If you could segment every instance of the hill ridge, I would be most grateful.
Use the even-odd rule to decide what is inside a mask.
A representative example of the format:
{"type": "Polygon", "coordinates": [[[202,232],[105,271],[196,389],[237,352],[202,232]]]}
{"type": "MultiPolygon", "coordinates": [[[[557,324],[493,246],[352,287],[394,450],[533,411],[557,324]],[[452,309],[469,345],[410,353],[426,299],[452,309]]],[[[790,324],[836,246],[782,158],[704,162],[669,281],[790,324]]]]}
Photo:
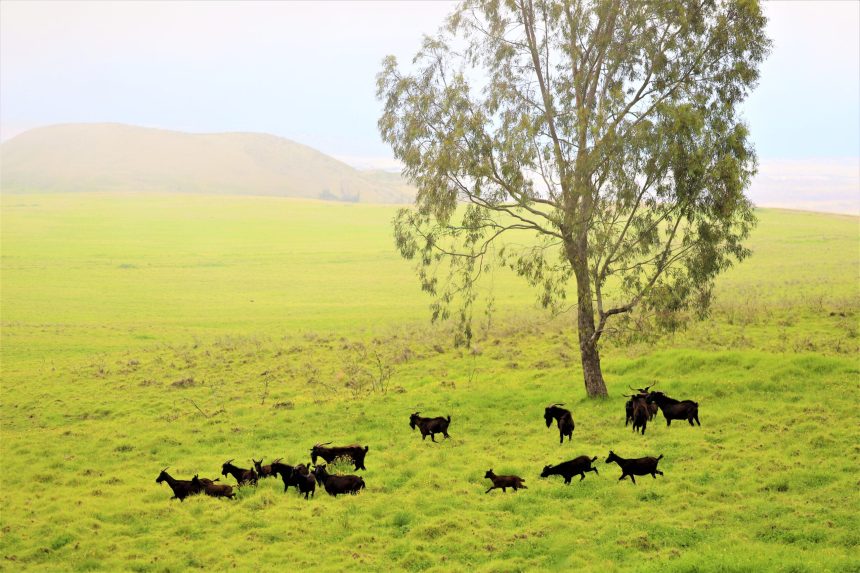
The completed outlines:
{"type": "Polygon", "coordinates": [[[115,123],[65,123],[36,128],[17,135],[0,145],[0,189],[12,193],[45,192],[117,191],[222,194],[296,197],[367,203],[409,203],[414,197],[414,190],[396,174],[358,170],[305,144],[268,133],[244,132],[196,133],[115,123]]]}

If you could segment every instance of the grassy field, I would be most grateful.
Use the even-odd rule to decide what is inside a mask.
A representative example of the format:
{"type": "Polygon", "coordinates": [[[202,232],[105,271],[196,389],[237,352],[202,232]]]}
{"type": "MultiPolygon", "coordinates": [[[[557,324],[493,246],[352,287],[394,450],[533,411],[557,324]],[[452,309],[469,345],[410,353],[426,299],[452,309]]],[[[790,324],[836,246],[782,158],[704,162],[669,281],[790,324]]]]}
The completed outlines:
{"type": "Polygon", "coordinates": [[[612,398],[595,402],[584,398],[571,316],[549,317],[535,307],[533,293],[502,270],[492,280],[498,314],[469,349],[452,349],[446,326],[429,326],[427,304],[408,263],[399,259],[392,246],[389,207],[247,197],[84,195],[6,195],[2,197],[2,393],[0,445],[5,474],[0,482],[0,569],[78,571],[288,570],[529,571],[858,571],[860,536],[857,427],[860,230],[857,218],[765,210],[751,242],[755,255],[720,279],[713,318],[651,345],[606,343],[602,362],[612,398]],[[218,476],[223,461],[281,457],[291,463],[307,460],[311,444],[328,441],[368,444],[366,490],[356,497],[300,499],[272,479],[242,490],[234,503],[199,497],[180,503],[153,480],[165,465],[175,477],[218,476]],[[622,391],[655,380],[668,395],[699,400],[702,428],[655,420],[642,437],[625,428],[622,391]],[[663,478],[618,482],[618,466],[603,463],[610,449],[625,457],[662,454],[663,478]],[[598,456],[599,474],[564,487],[561,478],[539,479],[541,467],[583,454],[598,456]],[[419,409],[426,415],[451,414],[451,440],[433,445],[408,429],[408,413],[419,409]],[[577,423],[572,442],[559,446],[557,431],[543,425],[544,404],[565,401],[577,423]],[[514,494],[484,493],[488,468],[524,476],[529,489],[514,494]],[[377,376],[376,356],[392,377],[377,376]]]}

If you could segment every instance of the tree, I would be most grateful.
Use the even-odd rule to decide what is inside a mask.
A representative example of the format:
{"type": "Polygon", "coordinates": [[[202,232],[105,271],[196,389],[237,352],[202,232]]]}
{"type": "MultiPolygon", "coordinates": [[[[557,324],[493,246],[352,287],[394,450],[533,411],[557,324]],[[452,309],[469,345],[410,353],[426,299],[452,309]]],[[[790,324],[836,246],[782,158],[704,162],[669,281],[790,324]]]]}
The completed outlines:
{"type": "Polygon", "coordinates": [[[750,254],[743,244],[755,222],[752,206],[744,194],[756,169],[756,157],[737,109],[758,80],[758,68],[771,47],[764,31],[766,21],[757,0],[465,0],[436,38],[426,38],[409,75],[401,72],[394,57],[386,58],[378,78],[378,98],[385,104],[378,128],[418,190],[415,208],[400,210],[394,222],[396,245],[407,260],[417,257],[422,288],[434,296],[433,319],[448,317],[452,304],[459,303],[460,342],[469,342],[476,281],[486,269],[495,244],[504,262],[539,289],[542,305],[557,310],[565,303],[567,283],[575,281],[578,339],[586,389],[590,396],[607,395],[600,365],[599,342],[611,322],[621,324],[636,312],[657,327],[672,328],[681,314],[706,315],[716,275],[750,254]],[[505,234],[532,233],[532,241],[504,241],[505,234]]]}

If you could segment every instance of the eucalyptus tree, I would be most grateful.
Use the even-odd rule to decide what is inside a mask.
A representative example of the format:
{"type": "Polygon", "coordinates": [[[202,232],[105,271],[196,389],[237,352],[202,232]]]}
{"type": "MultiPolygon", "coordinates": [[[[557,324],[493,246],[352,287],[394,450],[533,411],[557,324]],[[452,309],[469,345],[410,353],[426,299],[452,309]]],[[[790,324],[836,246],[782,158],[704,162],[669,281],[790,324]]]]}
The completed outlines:
{"type": "Polygon", "coordinates": [[[402,72],[393,56],[387,57],[379,74],[377,97],[385,104],[378,128],[418,190],[415,208],[400,210],[394,222],[396,244],[404,258],[415,259],[422,288],[434,296],[433,318],[448,317],[452,308],[459,308],[460,342],[469,342],[476,281],[487,269],[493,252],[539,291],[542,305],[557,310],[564,306],[568,284],[575,287],[578,339],[586,389],[590,396],[607,395],[599,357],[600,336],[636,312],[658,326],[672,325],[679,314],[706,313],[716,275],[750,253],[743,243],[756,221],[745,192],[756,169],[756,157],[738,108],[759,78],[759,66],[770,49],[761,8],[756,0],[466,0],[455,10],[437,36],[425,39],[409,70],[402,72]]]}

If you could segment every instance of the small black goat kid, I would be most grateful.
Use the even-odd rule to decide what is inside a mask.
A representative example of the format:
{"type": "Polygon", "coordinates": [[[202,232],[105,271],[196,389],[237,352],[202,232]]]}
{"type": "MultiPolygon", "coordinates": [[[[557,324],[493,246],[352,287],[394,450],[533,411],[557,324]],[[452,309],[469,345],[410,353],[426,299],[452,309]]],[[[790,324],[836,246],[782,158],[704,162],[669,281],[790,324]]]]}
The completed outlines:
{"type": "Polygon", "coordinates": [[[426,439],[427,434],[431,436],[431,441],[435,442],[435,434],[441,433],[446,439],[450,437],[447,431],[452,418],[449,414],[446,418],[441,417],[429,418],[419,417],[420,412],[416,412],[410,415],[410,427],[414,430],[417,426],[420,431],[422,436],[422,440],[426,439]]]}
{"type": "Polygon", "coordinates": [[[204,478],[199,478],[196,474],[191,481],[192,486],[199,491],[203,491],[207,496],[232,499],[236,497],[231,486],[212,483],[211,481],[204,478]]]}
{"type": "Polygon", "coordinates": [[[347,458],[353,461],[356,470],[366,470],[364,461],[370,446],[363,446],[355,445],[336,447],[327,447],[331,442],[323,444],[317,444],[310,450],[312,463],[316,464],[317,458],[320,457],[328,463],[332,463],[335,460],[341,458],[347,458]]]}
{"type": "Polygon", "coordinates": [[[512,488],[515,492],[519,489],[528,489],[524,484],[525,479],[512,475],[506,475],[500,476],[495,474],[492,468],[486,472],[484,477],[491,480],[493,484],[485,493],[489,493],[493,489],[501,488],[505,493],[507,488],[512,488]]]}
{"type": "Polygon", "coordinates": [[[258,477],[256,473],[253,469],[246,469],[237,467],[232,464],[233,459],[230,459],[222,465],[222,476],[232,475],[237,482],[237,486],[248,485],[252,485],[256,486],[258,482],[258,477]]]}
{"type": "Polygon", "coordinates": [[[575,426],[571,411],[560,407],[564,405],[563,403],[557,403],[546,406],[544,416],[547,428],[551,426],[553,419],[557,421],[560,437],[560,443],[563,443],[565,435],[570,442],[575,426]]]}
{"type": "Polygon", "coordinates": [[[355,495],[362,489],[366,488],[365,482],[361,477],[353,475],[333,475],[327,473],[325,463],[315,467],[313,474],[317,482],[321,483],[329,495],[334,496],[345,494],[355,495]]]}
{"type": "Polygon", "coordinates": [[[635,475],[642,476],[650,474],[656,480],[656,474],[663,475],[663,472],[657,469],[658,462],[663,458],[662,454],[656,458],[652,457],[646,457],[631,459],[626,459],[616,455],[613,451],[610,451],[605,463],[616,462],[622,470],[622,474],[619,481],[628,476],[635,485],[635,475]]]}
{"type": "Polygon", "coordinates": [[[669,397],[661,392],[651,392],[646,400],[650,403],[655,403],[659,407],[663,414],[669,427],[673,419],[687,420],[691,426],[694,426],[693,420],[700,426],[701,426],[698,416],[698,403],[690,400],[679,401],[669,397]]]}
{"type": "Polygon", "coordinates": [[[598,459],[596,456],[592,458],[584,455],[554,466],[548,465],[544,467],[540,477],[544,478],[555,475],[563,476],[565,484],[570,484],[571,480],[574,475],[580,475],[580,481],[585,480],[585,472],[593,472],[600,475],[596,467],[592,467],[592,463],[598,459]]]}
{"type": "Polygon", "coordinates": [[[260,479],[271,477],[276,477],[274,472],[272,468],[275,463],[279,462],[283,458],[278,458],[274,460],[271,464],[263,465],[262,464],[264,458],[258,461],[252,458],[251,460],[255,468],[257,474],[260,479]]]}

